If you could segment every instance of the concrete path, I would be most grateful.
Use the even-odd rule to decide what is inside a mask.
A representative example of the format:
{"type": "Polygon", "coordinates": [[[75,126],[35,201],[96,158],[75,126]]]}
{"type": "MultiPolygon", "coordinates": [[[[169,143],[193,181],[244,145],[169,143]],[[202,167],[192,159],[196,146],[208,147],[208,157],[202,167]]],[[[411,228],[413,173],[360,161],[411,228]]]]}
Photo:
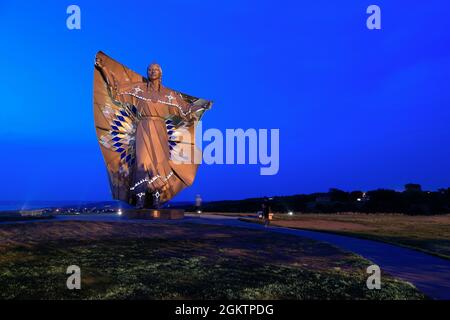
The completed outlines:
{"type": "MultiPolygon", "coordinates": [[[[262,225],[240,221],[235,217],[229,217],[205,214],[200,217],[195,215],[187,215],[184,220],[131,220],[114,215],[95,215],[61,216],[48,221],[63,221],[67,220],[117,222],[127,222],[132,223],[145,221],[149,223],[189,223],[215,225],[261,230],[304,237],[329,243],[347,251],[353,252],[379,265],[381,270],[401,279],[411,282],[420,290],[433,299],[450,300],[450,261],[413,250],[380,242],[327,233],[271,226],[266,228],[262,225]]],[[[15,223],[30,223],[28,221],[15,223]]]]}

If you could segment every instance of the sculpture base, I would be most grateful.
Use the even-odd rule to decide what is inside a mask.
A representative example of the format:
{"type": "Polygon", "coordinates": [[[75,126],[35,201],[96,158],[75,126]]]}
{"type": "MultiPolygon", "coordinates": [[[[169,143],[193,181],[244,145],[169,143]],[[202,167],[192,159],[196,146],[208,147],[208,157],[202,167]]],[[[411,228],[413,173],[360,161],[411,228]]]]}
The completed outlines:
{"type": "Polygon", "coordinates": [[[184,210],[176,209],[128,209],[125,213],[126,217],[133,219],[160,219],[165,220],[184,219],[184,210]]]}

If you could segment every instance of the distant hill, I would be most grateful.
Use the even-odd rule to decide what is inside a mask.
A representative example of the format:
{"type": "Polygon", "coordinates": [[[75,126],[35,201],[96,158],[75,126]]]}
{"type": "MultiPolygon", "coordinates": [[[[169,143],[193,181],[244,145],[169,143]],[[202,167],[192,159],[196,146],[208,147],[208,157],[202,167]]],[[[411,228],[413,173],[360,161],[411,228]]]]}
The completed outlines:
{"type": "MultiPolygon", "coordinates": [[[[326,213],[349,212],[376,213],[402,213],[414,215],[425,214],[445,214],[450,213],[450,188],[433,191],[422,191],[420,185],[414,184],[407,184],[403,192],[385,189],[379,189],[365,192],[359,191],[354,191],[348,192],[333,188],[326,193],[299,194],[288,196],[273,196],[269,202],[273,212],[285,213],[291,211],[309,213],[326,213]]],[[[215,201],[203,203],[202,208],[202,212],[231,212],[244,213],[260,211],[264,198],[251,198],[240,200],[233,200],[215,201]]],[[[184,205],[173,205],[173,207],[182,208],[188,211],[192,211],[197,210],[192,203],[184,205]]]]}

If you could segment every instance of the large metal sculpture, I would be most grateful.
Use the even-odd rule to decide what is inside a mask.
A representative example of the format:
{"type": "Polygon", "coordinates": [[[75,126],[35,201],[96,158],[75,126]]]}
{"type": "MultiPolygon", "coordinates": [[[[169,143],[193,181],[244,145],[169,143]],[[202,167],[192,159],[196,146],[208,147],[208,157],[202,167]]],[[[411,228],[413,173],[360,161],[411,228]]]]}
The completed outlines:
{"type": "Polygon", "coordinates": [[[146,208],[156,208],[173,197],[184,188],[193,183],[197,170],[200,151],[195,147],[195,127],[205,111],[211,107],[212,102],[190,96],[162,86],[162,68],[157,64],[151,64],[148,68],[146,78],[132,71],[99,51],[96,57],[94,76],[94,116],[97,136],[107,168],[113,198],[124,201],[137,207],[146,208]]]}

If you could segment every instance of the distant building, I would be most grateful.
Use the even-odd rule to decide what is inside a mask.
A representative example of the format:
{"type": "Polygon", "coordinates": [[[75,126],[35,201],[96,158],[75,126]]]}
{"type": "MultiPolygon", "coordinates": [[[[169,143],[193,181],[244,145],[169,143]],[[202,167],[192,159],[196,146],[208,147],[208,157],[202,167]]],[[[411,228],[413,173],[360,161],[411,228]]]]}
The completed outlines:
{"type": "Polygon", "coordinates": [[[23,217],[35,217],[42,216],[44,215],[44,211],[43,209],[40,209],[36,210],[23,210],[19,211],[20,215],[23,217]]]}
{"type": "Polygon", "coordinates": [[[422,192],[422,188],[420,184],[416,184],[410,183],[404,186],[405,188],[405,192],[422,192]]]}

